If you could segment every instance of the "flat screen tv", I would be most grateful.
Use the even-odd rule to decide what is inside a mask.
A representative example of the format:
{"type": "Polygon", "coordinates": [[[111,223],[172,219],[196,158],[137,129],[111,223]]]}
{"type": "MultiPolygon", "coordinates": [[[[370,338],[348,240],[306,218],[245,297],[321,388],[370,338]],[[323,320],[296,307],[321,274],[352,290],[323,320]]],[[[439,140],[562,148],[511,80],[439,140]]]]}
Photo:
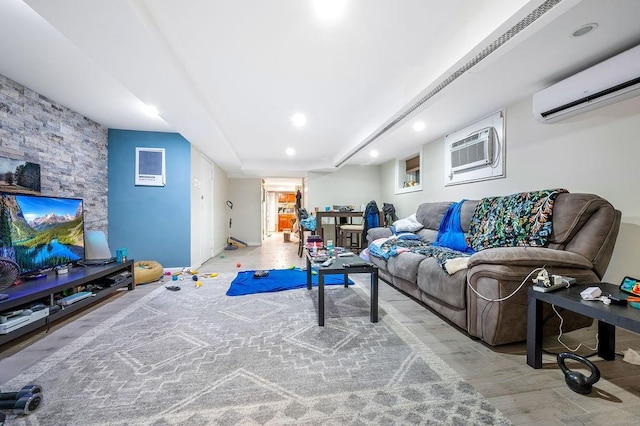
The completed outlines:
{"type": "Polygon", "coordinates": [[[36,273],[62,265],[72,264],[84,259],[84,236],[83,203],[81,199],[43,196],[0,192],[0,256],[12,259],[19,265],[22,276],[36,273]]]}

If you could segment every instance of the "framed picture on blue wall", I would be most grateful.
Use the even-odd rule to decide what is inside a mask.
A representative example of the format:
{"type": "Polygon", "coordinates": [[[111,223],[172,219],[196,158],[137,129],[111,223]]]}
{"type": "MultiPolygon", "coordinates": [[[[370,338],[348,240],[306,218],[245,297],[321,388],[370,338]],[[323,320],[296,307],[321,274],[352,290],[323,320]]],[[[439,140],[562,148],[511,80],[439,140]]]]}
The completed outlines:
{"type": "Polygon", "coordinates": [[[165,155],[165,148],[158,148],[136,147],[135,178],[135,185],[140,186],[166,186],[165,155]]]}

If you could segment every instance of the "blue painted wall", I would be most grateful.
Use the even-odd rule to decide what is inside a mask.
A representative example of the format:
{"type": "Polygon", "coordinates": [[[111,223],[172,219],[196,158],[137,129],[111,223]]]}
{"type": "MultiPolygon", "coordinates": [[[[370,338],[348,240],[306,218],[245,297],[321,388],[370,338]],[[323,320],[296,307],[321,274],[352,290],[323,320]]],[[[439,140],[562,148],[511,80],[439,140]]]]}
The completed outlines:
{"type": "Polygon", "coordinates": [[[109,129],[108,134],[108,240],[112,252],[119,248],[126,248],[130,259],[158,261],[165,268],[190,266],[190,198],[191,150],[189,142],[179,134],[109,129]],[[142,186],[134,186],[135,162],[135,147],[165,148],[166,186],[162,187],[142,186]]]}

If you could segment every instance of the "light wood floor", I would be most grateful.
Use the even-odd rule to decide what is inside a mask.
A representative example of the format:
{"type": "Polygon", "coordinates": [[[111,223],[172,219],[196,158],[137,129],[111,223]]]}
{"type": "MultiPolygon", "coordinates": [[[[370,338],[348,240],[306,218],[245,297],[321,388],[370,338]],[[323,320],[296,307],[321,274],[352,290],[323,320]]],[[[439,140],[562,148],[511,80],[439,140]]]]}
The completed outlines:
{"type": "MultiPolygon", "coordinates": [[[[469,337],[421,305],[382,282],[380,286],[380,303],[384,310],[407,327],[517,425],[621,425],[640,424],[640,367],[626,362],[618,355],[614,361],[605,361],[595,356],[590,358],[600,369],[602,376],[591,394],[585,396],[573,392],[568,388],[552,354],[544,354],[544,369],[535,370],[526,365],[526,348],[524,342],[500,347],[491,347],[469,337]]],[[[88,311],[84,311],[51,327],[48,331],[35,332],[0,348],[0,384],[16,376],[59,348],[92,328],[97,314],[106,318],[136,299],[157,288],[158,284],[146,284],[131,292],[123,291],[90,308],[92,316],[87,318],[88,311]],[[52,333],[55,338],[43,338],[52,333]]],[[[292,235],[291,242],[285,243],[282,233],[274,233],[264,241],[262,246],[226,251],[212,259],[200,268],[201,273],[236,271],[235,270],[284,268],[292,266],[304,266],[304,261],[297,257],[297,242],[292,235]]],[[[573,348],[579,344],[595,347],[595,327],[563,335],[564,342],[573,348]]],[[[640,353],[640,336],[623,330],[617,330],[616,352],[620,354],[630,348],[640,353]]],[[[552,353],[566,351],[552,336],[545,340],[544,349],[552,353]]],[[[593,353],[589,348],[578,352],[583,355],[593,353]]]]}

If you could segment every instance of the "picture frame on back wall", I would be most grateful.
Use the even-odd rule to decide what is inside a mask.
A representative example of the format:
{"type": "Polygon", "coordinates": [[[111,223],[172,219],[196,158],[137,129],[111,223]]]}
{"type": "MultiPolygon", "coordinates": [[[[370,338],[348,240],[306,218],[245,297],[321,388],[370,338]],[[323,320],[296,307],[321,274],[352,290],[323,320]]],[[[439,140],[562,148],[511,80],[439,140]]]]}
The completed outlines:
{"type": "Polygon", "coordinates": [[[135,186],[166,186],[165,152],[165,148],[148,148],[136,147],[135,176],[135,186]]]}

